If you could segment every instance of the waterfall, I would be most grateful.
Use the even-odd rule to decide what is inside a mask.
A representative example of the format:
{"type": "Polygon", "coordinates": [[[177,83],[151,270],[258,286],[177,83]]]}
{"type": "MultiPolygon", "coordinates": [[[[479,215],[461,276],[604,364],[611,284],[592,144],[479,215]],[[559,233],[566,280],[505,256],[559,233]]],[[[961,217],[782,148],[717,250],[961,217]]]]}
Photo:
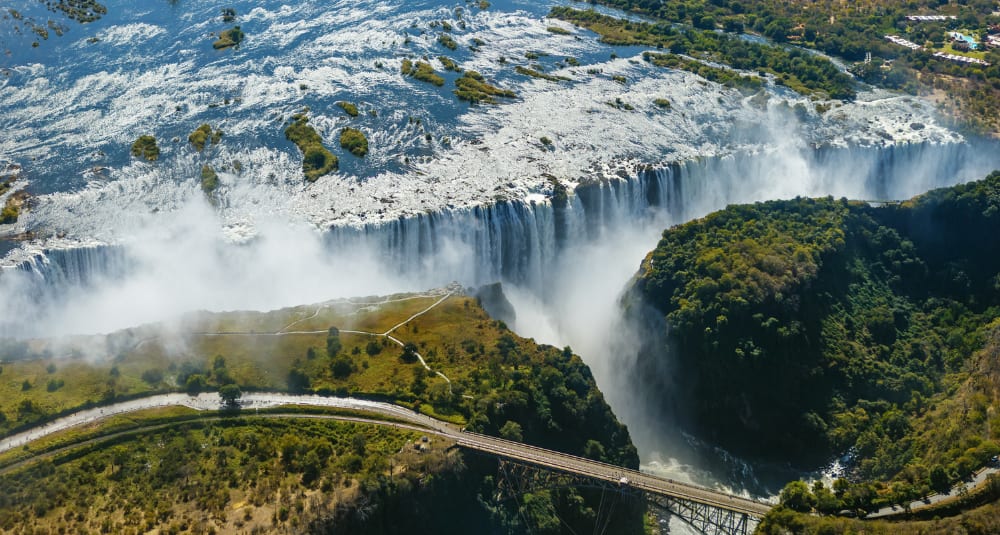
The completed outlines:
{"type": "MultiPolygon", "coordinates": [[[[615,240],[624,229],[647,228],[650,249],[662,228],[698,217],[731,204],[797,196],[832,196],[871,200],[906,198],[931,188],[979,178],[998,165],[997,152],[980,150],[973,144],[934,145],[919,144],[884,148],[828,148],[743,154],[655,166],[638,166],[628,172],[588,177],[561,203],[514,200],[427,213],[359,227],[334,227],[323,232],[320,244],[326,255],[310,261],[319,263],[365,251],[389,274],[407,279],[411,290],[457,281],[470,286],[502,280],[535,293],[545,302],[558,297],[549,290],[567,248],[615,240]]],[[[72,290],[78,293],[101,281],[126,279],[151,261],[138,259],[129,245],[51,249],[17,266],[19,290],[28,302],[47,295],[53,303],[72,290]]],[[[219,257],[225,270],[252,270],[260,259],[250,258],[234,261],[248,245],[226,245],[224,249],[191,256],[219,257]]],[[[219,304],[205,296],[205,302],[193,301],[195,307],[284,306],[296,303],[236,300],[219,304]]],[[[14,318],[0,318],[0,335],[17,334],[26,320],[22,310],[14,318]]],[[[634,269],[642,258],[608,258],[607,262],[627,262],[634,269]]],[[[282,273],[269,273],[252,281],[279,279],[282,273]]],[[[308,294],[305,299],[319,300],[333,296],[308,294]]],[[[8,268],[0,280],[13,278],[8,268]]],[[[172,291],[188,291],[180,286],[172,291]]]]}

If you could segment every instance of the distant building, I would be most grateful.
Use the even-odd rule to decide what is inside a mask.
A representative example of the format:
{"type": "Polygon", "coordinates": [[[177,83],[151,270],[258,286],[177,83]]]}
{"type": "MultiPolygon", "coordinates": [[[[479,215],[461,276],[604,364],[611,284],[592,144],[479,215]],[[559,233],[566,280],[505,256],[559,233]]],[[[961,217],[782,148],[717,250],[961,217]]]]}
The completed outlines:
{"type": "Polygon", "coordinates": [[[965,35],[959,32],[952,31],[947,33],[948,36],[952,38],[952,45],[954,49],[963,51],[976,50],[978,47],[978,43],[973,37],[965,35]]]}
{"type": "Polygon", "coordinates": [[[929,15],[913,15],[905,17],[907,20],[912,21],[918,22],[933,21],[956,20],[956,16],[929,15]]]}

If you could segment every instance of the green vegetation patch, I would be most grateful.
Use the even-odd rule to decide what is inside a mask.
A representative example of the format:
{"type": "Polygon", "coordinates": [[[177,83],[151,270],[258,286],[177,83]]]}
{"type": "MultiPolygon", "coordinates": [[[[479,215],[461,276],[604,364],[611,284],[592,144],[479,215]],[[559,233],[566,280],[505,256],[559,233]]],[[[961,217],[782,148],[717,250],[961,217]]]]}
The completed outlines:
{"type": "MultiPolygon", "coordinates": [[[[182,525],[197,526],[196,530],[232,532],[255,527],[262,532],[303,522],[315,527],[336,521],[337,526],[350,523],[345,510],[360,500],[378,503],[386,498],[378,481],[394,469],[393,477],[407,482],[406,488],[435,474],[455,478],[455,459],[444,451],[446,444],[436,438],[423,443],[419,434],[376,426],[333,421],[285,420],[262,417],[196,422],[102,442],[99,447],[63,455],[0,478],[5,500],[0,506],[0,529],[9,531],[29,523],[75,534],[97,529],[115,533],[126,530],[126,523],[140,526],[143,531],[172,531],[182,525]],[[411,446],[425,443],[424,453],[411,446]]],[[[395,496],[407,496],[407,490],[392,489],[395,496]]]]}
{"type": "Polygon", "coordinates": [[[420,61],[414,63],[408,59],[404,59],[401,66],[401,72],[403,75],[410,76],[419,80],[430,83],[437,86],[443,86],[445,81],[441,76],[437,74],[429,63],[420,61]]]}
{"type": "Polygon", "coordinates": [[[567,81],[570,79],[562,76],[552,75],[533,69],[521,66],[515,66],[515,72],[523,75],[555,82],[567,81]]]}
{"type": "Polygon", "coordinates": [[[665,109],[670,109],[672,105],[669,99],[659,98],[654,99],[654,104],[658,107],[665,109]]]}
{"type": "Polygon", "coordinates": [[[710,66],[698,61],[673,54],[668,54],[648,52],[643,52],[643,59],[659,67],[669,68],[688,71],[714,82],[750,93],[760,90],[764,84],[763,79],[755,75],[744,75],[731,69],[710,66]]]}
{"type": "Polygon", "coordinates": [[[506,90],[498,88],[486,82],[482,76],[477,71],[466,71],[462,77],[455,80],[457,88],[454,93],[459,99],[468,101],[472,103],[478,103],[497,104],[496,97],[511,98],[516,98],[516,93],[510,90],[506,90]]]}
{"type": "Polygon", "coordinates": [[[438,60],[441,62],[445,69],[450,71],[457,72],[461,72],[462,70],[455,61],[447,57],[442,55],[443,56],[438,56],[438,60]]]}
{"type": "Polygon", "coordinates": [[[615,101],[607,101],[606,104],[611,107],[619,110],[628,111],[633,111],[636,109],[632,105],[624,101],[620,97],[616,97],[615,101]]]}
{"type": "Polygon", "coordinates": [[[8,197],[2,210],[0,210],[0,224],[10,224],[14,223],[18,220],[23,202],[18,195],[15,194],[8,197]]]}
{"type": "Polygon", "coordinates": [[[224,133],[220,130],[213,131],[210,125],[206,123],[201,125],[189,135],[188,140],[191,144],[198,152],[202,152],[207,142],[209,142],[213,145],[217,145],[221,140],[224,133]]]}
{"type": "Polygon", "coordinates": [[[293,116],[291,124],[285,129],[285,138],[295,143],[303,155],[303,171],[306,179],[310,182],[314,182],[320,177],[337,170],[339,163],[337,157],[322,145],[322,140],[317,132],[308,123],[308,119],[304,112],[293,116]]]}
{"type": "Polygon", "coordinates": [[[570,31],[561,27],[555,26],[550,26],[546,28],[548,32],[559,35],[570,35],[571,33],[570,31]]]}
{"type": "Polygon", "coordinates": [[[148,135],[142,135],[131,145],[131,154],[135,157],[141,157],[148,161],[153,161],[157,160],[160,154],[160,150],[157,145],[155,137],[148,135]]]}
{"type": "Polygon", "coordinates": [[[438,42],[442,45],[451,50],[457,50],[457,44],[455,40],[449,35],[445,33],[441,33],[438,37],[438,42]]]}
{"type": "Polygon", "coordinates": [[[218,39],[213,42],[213,48],[218,49],[224,49],[232,47],[239,48],[240,43],[245,39],[245,33],[241,30],[240,26],[235,26],[232,28],[221,32],[218,39]]]}
{"type": "Polygon", "coordinates": [[[359,130],[354,128],[347,127],[341,130],[340,139],[340,143],[342,147],[358,157],[364,157],[368,152],[368,141],[364,133],[359,130]]]}
{"type": "MultiPolygon", "coordinates": [[[[601,41],[613,45],[638,45],[662,47],[674,54],[683,54],[702,60],[726,64],[738,70],[768,72],[777,76],[777,82],[803,94],[822,94],[835,99],[854,99],[855,93],[851,77],[841,72],[829,59],[798,49],[758,44],[711,30],[677,28],[670,24],[626,21],[591,11],[581,11],[566,7],[553,7],[549,16],[570,22],[599,33],[601,41]]],[[[677,68],[693,67],[693,65],[681,62],[677,68]]]]}
{"type": "Polygon", "coordinates": [[[201,183],[200,181],[201,189],[207,194],[211,194],[218,188],[220,184],[217,173],[215,171],[210,165],[203,165],[201,171],[201,183]]]}
{"type": "Polygon", "coordinates": [[[736,206],[668,230],[645,262],[636,289],[665,315],[679,372],[688,379],[683,397],[693,403],[695,418],[727,448],[811,464],[851,450],[851,481],[841,490],[852,493],[851,507],[865,509],[918,496],[963,478],[1000,451],[1000,421],[991,409],[1000,403],[1000,243],[993,230],[1000,224],[1000,171],[980,181],[933,191],[905,203],[879,206],[829,199],[801,199],[736,206]]]}
{"type": "Polygon", "coordinates": [[[356,105],[352,103],[344,101],[336,102],[336,105],[343,109],[350,117],[356,117],[360,114],[356,105]]]}

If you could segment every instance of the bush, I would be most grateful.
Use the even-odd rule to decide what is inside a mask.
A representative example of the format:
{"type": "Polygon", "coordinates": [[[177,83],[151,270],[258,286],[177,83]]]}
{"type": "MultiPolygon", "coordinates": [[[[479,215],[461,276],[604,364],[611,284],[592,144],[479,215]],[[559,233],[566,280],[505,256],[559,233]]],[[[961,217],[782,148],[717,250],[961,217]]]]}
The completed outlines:
{"type": "Polygon", "coordinates": [[[232,47],[239,48],[240,43],[245,39],[245,33],[241,30],[240,26],[235,26],[232,28],[224,31],[220,33],[219,39],[213,42],[213,48],[218,49],[224,49],[232,47]]]}
{"type": "Polygon", "coordinates": [[[501,89],[485,82],[484,78],[477,71],[466,71],[464,75],[455,81],[457,88],[454,93],[459,99],[468,101],[472,103],[484,103],[495,104],[497,100],[493,97],[515,98],[517,95],[513,91],[501,89]]]}
{"type": "Polygon", "coordinates": [[[438,42],[451,50],[457,50],[457,44],[452,37],[447,34],[443,33],[438,36],[438,42]]]}
{"type": "Polygon", "coordinates": [[[340,101],[335,104],[340,107],[349,115],[352,117],[357,117],[359,114],[357,107],[355,104],[344,101],[340,101]]]}
{"type": "Polygon", "coordinates": [[[144,371],[141,375],[141,379],[145,382],[153,386],[157,385],[162,381],[164,376],[162,371],[158,369],[149,369],[144,371]]]}
{"type": "Polygon", "coordinates": [[[341,130],[340,143],[342,147],[358,157],[364,157],[368,151],[368,140],[360,130],[348,127],[341,130]]]}
{"type": "Polygon", "coordinates": [[[356,370],[353,362],[348,356],[341,355],[332,360],[331,371],[334,377],[338,379],[345,379],[356,370]]]}
{"type": "Polygon", "coordinates": [[[432,66],[428,63],[419,61],[414,64],[410,63],[409,60],[404,60],[402,69],[403,74],[407,74],[419,80],[433,84],[437,86],[444,86],[444,80],[441,76],[437,75],[432,66]]]}
{"type": "Polygon", "coordinates": [[[206,124],[202,124],[188,136],[188,140],[198,152],[201,152],[204,148],[206,142],[212,131],[210,125],[206,124]]]}
{"type": "Polygon", "coordinates": [[[219,184],[218,175],[210,165],[203,165],[201,172],[201,188],[207,195],[213,192],[218,188],[219,184]]]}
{"type": "Polygon", "coordinates": [[[303,171],[306,179],[311,182],[316,181],[319,177],[330,173],[338,169],[339,161],[329,150],[322,146],[322,140],[318,134],[308,123],[308,118],[303,114],[298,114],[293,117],[293,121],[285,130],[286,138],[295,143],[303,154],[303,171]]]}
{"type": "Polygon", "coordinates": [[[141,157],[149,161],[154,161],[158,159],[160,152],[154,137],[149,135],[142,135],[133,144],[131,148],[131,154],[136,157],[141,157]]]}

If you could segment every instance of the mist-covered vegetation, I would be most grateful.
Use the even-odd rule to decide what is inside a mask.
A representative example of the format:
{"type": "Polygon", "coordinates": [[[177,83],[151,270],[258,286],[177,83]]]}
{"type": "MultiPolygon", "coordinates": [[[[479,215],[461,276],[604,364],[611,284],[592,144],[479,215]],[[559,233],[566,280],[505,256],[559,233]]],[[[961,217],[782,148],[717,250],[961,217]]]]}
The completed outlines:
{"type": "Polygon", "coordinates": [[[684,379],[682,396],[693,410],[692,424],[704,435],[740,452],[801,463],[817,463],[848,452],[851,481],[892,483],[857,487],[853,507],[866,508],[875,503],[919,496],[965,476],[999,451],[1000,423],[993,411],[1000,388],[1000,322],[1000,242],[994,233],[1000,222],[1000,171],[983,180],[931,192],[904,203],[874,207],[864,203],[830,199],[800,199],[735,206],[665,231],[659,244],[646,260],[638,285],[644,297],[663,313],[670,328],[670,353],[684,379]]]}

